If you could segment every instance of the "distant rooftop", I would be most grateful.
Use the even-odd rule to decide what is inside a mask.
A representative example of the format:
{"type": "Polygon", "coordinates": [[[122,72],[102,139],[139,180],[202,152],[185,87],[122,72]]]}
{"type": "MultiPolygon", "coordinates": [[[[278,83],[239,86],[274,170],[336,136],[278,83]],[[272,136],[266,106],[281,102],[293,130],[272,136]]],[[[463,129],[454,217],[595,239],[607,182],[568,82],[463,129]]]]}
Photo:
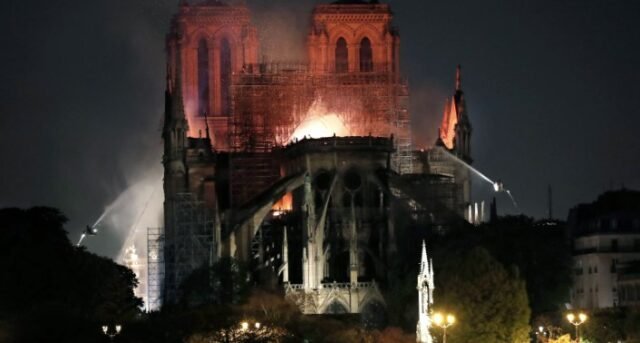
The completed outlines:
{"type": "Polygon", "coordinates": [[[568,219],[570,228],[574,235],[582,235],[631,232],[640,233],[640,191],[621,189],[622,190],[608,191],[600,195],[595,202],[579,204],[570,210],[568,219]]]}

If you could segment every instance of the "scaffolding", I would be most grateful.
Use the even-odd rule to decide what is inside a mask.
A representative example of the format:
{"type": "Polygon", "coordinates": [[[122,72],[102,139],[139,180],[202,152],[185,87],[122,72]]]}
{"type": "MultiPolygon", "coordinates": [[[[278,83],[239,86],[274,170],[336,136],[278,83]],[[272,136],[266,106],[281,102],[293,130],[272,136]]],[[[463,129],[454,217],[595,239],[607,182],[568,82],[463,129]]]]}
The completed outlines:
{"type": "Polygon", "coordinates": [[[179,287],[186,277],[199,267],[210,265],[216,256],[214,240],[214,219],[210,212],[204,205],[203,201],[198,200],[193,193],[177,193],[168,201],[170,206],[169,211],[170,218],[167,217],[169,224],[166,231],[164,248],[165,268],[165,301],[174,303],[179,297],[179,287]]]}
{"type": "Polygon", "coordinates": [[[164,268],[164,237],[162,228],[147,228],[147,299],[146,308],[147,312],[160,310],[162,303],[163,288],[165,271],[164,268]]]}
{"type": "MultiPolygon", "coordinates": [[[[338,74],[332,73],[315,73],[305,66],[298,65],[270,63],[249,67],[250,72],[234,75],[233,90],[233,117],[231,121],[231,147],[233,151],[268,152],[275,147],[287,144],[295,130],[308,116],[311,108],[320,100],[323,104],[323,110],[338,115],[353,136],[374,136],[389,137],[393,135],[397,149],[393,157],[393,168],[401,174],[413,172],[412,163],[412,149],[410,119],[408,109],[408,88],[406,80],[399,78],[396,73],[384,72],[365,72],[338,74]]],[[[374,70],[384,70],[384,68],[374,68],[374,70]]]]}

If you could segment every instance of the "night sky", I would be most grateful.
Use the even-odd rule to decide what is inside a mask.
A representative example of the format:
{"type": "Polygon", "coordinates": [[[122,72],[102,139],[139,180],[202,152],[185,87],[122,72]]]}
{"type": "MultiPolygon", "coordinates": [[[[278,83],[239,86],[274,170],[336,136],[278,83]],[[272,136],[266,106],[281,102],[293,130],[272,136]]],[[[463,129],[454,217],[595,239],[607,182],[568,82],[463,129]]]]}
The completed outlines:
{"type": "MultiPolygon", "coordinates": [[[[475,166],[493,179],[502,179],[518,200],[521,209],[513,209],[505,198],[498,198],[502,213],[523,213],[540,218],[546,216],[548,183],[554,187],[554,216],[565,219],[571,205],[594,200],[599,193],[612,188],[640,188],[640,25],[636,22],[640,11],[640,2],[634,0],[456,1],[432,0],[396,0],[391,3],[401,35],[402,70],[410,83],[412,115],[417,142],[430,145],[435,139],[445,97],[453,93],[455,65],[463,65],[463,85],[473,127],[472,150],[475,166]]],[[[161,138],[164,80],[164,38],[171,16],[177,9],[177,0],[3,0],[0,6],[0,81],[0,207],[45,205],[60,208],[71,220],[67,228],[74,243],[83,225],[93,223],[108,205],[120,197],[119,214],[119,229],[104,227],[105,234],[88,242],[89,249],[112,257],[121,245],[124,233],[133,225],[153,225],[160,217],[156,210],[161,202],[161,138]],[[147,213],[141,222],[140,215],[149,198],[153,199],[147,213]],[[128,198],[123,200],[121,193],[129,188],[128,198]]],[[[262,53],[274,60],[291,60],[301,58],[308,17],[315,1],[307,0],[248,0],[264,44],[262,53]]],[[[479,193],[486,197],[488,184],[482,186],[479,193]]]]}

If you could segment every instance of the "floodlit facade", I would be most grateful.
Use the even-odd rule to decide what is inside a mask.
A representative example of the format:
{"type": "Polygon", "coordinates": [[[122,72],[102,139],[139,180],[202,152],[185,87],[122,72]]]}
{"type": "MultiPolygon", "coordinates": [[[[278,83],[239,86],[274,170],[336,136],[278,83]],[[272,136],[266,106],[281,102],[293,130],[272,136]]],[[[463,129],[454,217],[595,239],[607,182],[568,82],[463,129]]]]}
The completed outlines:
{"type": "Polygon", "coordinates": [[[573,242],[573,286],[571,290],[571,303],[575,308],[586,309],[596,309],[621,306],[621,299],[625,302],[635,302],[635,283],[633,278],[629,278],[629,273],[623,273],[625,265],[633,261],[640,261],[640,192],[625,190],[605,192],[595,202],[588,204],[582,204],[572,209],[569,216],[569,227],[571,231],[573,242]]]}

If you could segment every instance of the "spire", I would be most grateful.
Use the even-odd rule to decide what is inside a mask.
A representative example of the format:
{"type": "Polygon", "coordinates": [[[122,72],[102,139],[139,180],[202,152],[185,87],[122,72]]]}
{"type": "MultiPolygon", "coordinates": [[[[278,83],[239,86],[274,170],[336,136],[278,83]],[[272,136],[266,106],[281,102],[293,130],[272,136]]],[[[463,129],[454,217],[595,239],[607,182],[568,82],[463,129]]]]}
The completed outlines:
{"type": "Polygon", "coordinates": [[[417,278],[418,302],[418,312],[419,316],[416,331],[416,338],[418,343],[434,343],[434,340],[429,330],[432,324],[431,315],[433,300],[434,281],[433,266],[433,262],[427,257],[426,244],[423,239],[422,246],[422,251],[420,272],[417,278]]]}
{"type": "Polygon", "coordinates": [[[461,91],[461,84],[462,80],[461,73],[461,66],[462,65],[458,64],[456,70],[456,91],[461,91]]]}
{"type": "Polygon", "coordinates": [[[422,246],[421,265],[420,273],[422,274],[426,272],[428,272],[429,267],[428,256],[427,258],[426,244],[424,240],[423,239],[422,246]]]}

